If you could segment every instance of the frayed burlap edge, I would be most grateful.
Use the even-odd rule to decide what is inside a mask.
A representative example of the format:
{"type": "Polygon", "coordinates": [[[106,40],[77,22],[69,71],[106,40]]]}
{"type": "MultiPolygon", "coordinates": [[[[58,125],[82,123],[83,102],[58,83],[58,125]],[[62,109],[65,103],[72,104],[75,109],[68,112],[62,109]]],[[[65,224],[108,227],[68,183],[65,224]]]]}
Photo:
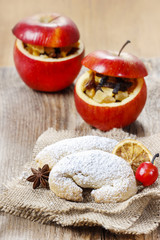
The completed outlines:
{"type": "MultiPolygon", "coordinates": [[[[51,194],[45,193],[46,189],[38,189],[35,191],[31,190],[30,183],[25,181],[26,175],[29,171],[29,169],[34,162],[27,164],[24,168],[24,170],[21,176],[13,181],[8,183],[6,191],[1,194],[0,207],[1,211],[42,223],[50,224],[54,222],[63,226],[101,226],[117,233],[136,234],[149,233],[157,228],[160,221],[159,216],[160,210],[159,212],[160,198],[159,182],[149,188],[149,191],[145,189],[142,191],[140,199],[138,194],[130,199],[122,203],[114,204],[79,203],[75,203],[59,199],[55,195],[52,201],[52,205],[48,205],[48,201],[52,198],[51,194]],[[31,197],[35,196],[39,198],[41,196],[45,202],[38,201],[44,204],[36,204],[36,198],[33,200],[34,204],[28,200],[27,195],[31,197]],[[15,192],[20,192],[23,194],[16,196],[16,202],[15,200],[15,192]],[[43,198],[47,194],[49,195],[48,199],[43,198]],[[97,211],[95,205],[98,205],[97,211]],[[27,191],[31,191],[29,195],[27,191]],[[139,208],[136,208],[138,204],[139,208]]],[[[104,136],[121,140],[125,138],[136,138],[135,136],[124,132],[120,129],[113,129],[112,131],[105,133],[97,130],[85,131],[68,131],[66,130],[58,132],[51,128],[50,128],[39,137],[35,145],[33,152],[34,157],[43,147],[61,139],[85,135],[95,135],[104,136]]],[[[160,135],[158,135],[139,139],[146,144],[153,153],[155,153],[157,148],[157,140],[160,139],[160,135]]]]}

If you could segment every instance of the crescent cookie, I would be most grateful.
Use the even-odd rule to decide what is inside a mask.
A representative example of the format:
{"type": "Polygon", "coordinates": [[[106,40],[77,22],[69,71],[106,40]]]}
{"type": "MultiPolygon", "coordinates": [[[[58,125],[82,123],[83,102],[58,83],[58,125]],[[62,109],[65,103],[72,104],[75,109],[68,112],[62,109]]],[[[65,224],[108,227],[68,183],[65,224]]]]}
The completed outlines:
{"type": "Polygon", "coordinates": [[[89,188],[93,189],[91,194],[95,201],[99,203],[120,202],[126,200],[132,196],[136,194],[137,190],[136,182],[134,174],[128,162],[121,158],[117,156],[110,153],[99,150],[90,150],[88,151],[78,152],[67,156],[61,159],[52,169],[49,176],[49,184],[50,188],[58,197],[73,201],[82,201],[83,199],[82,192],[83,194],[83,188],[89,188]]]}
{"type": "Polygon", "coordinates": [[[81,136],[83,137],[79,137],[67,139],[62,140],[55,143],[46,147],[38,153],[38,154],[35,159],[36,163],[37,161],[38,167],[42,168],[45,164],[49,164],[50,170],[59,160],[67,155],[77,152],[81,151],[94,149],[98,149],[111,152],[113,149],[118,143],[116,140],[104,137],[94,136],[81,136]]]}

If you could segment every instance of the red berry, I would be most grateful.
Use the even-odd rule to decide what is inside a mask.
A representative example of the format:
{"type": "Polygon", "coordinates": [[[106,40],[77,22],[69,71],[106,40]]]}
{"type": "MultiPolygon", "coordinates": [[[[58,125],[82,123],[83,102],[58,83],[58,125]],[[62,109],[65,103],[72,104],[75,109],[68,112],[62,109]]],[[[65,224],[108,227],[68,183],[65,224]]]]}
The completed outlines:
{"type": "Polygon", "coordinates": [[[152,162],[145,162],[141,164],[140,165],[137,169],[136,172],[135,176],[137,180],[141,182],[144,186],[149,186],[153,184],[156,180],[158,177],[158,169],[153,163],[155,158],[160,156],[158,155],[160,154],[157,154],[153,157],[152,162]]]}

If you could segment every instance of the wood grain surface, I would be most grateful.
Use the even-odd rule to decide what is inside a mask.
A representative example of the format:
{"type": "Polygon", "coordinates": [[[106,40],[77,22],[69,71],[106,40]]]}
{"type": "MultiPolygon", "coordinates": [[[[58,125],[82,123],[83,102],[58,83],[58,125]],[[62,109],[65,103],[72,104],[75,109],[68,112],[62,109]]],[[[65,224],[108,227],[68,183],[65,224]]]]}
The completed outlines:
{"type": "MultiPolygon", "coordinates": [[[[1,166],[0,177],[0,190],[4,189],[3,185],[7,180],[11,180],[13,175],[18,175],[23,164],[31,159],[31,153],[35,142],[38,136],[49,127],[53,127],[58,130],[63,129],[79,129],[88,127],[77,114],[73,101],[73,86],[57,94],[46,94],[33,91],[24,85],[17,74],[14,67],[9,68],[5,66],[14,66],[12,54],[15,37],[12,34],[11,30],[16,23],[21,19],[30,15],[41,12],[59,12],[70,17],[76,22],[81,34],[81,38],[85,44],[86,50],[86,54],[96,49],[104,49],[119,50],[122,45],[126,40],[130,39],[132,44],[128,45],[126,51],[131,52],[140,57],[160,57],[160,13],[159,15],[160,4],[159,0],[99,0],[28,0],[0,0],[0,44],[1,48],[0,55],[0,66],[4,66],[0,71],[0,162],[1,166]]],[[[50,239],[67,240],[72,239],[121,240],[160,240],[160,227],[151,234],[138,236],[122,235],[117,235],[99,227],[93,228],[65,228],[55,225],[42,225],[17,217],[0,213],[0,239],[5,240],[46,240],[50,239]]],[[[141,136],[155,133],[160,130],[160,125],[158,121],[160,116],[159,104],[155,104],[155,108],[157,108],[156,123],[150,117],[148,122],[148,112],[144,110],[137,122],[124,129],[124,130],[141,136]]]]}
{"type": "MultiPolygon", "coordinates": [[[[52,127],[58,130],[67,129],[78,129],[78,130],[91,128],[79,116],[75,108],[73,96],[73,85],[65,90],[58,93],[42,93],[31,90],[22,82],[14,67],[7,67],[5,68],[0,68],[0,131],[1,135],[0,140],[0,162],[1,166],[0,177],[0,190],[4,189],[4,184],[14,176],[19,174],[24,163],[31,160],[32,150],[36,140],[42,132],[48,129],[48,127],[52,127]]],[[[124,235],[116,235],[99,227],[91,228],[65,228],[55,225],[42,225],[17,217],[0,213],[0,239],[7,240],[23,240],[57,239],[61,240],[66,239],[98,239],[106,239],[110,240],[117,239],[123,240],[127,239],[146,240],[160,240],[160,228],[152,233],[147,235],[136,236],[124,235]]],[[[149,135],[153,133],[160,132],[160,126],[158,120],[160,112],[156,103],[153,109],[154,116],[148,112],[148,103],[137,121],[124,129],[125,131],[136,134],[138,136],[149,135]]],[[[160,60],[157,59],[155,64],[160,65],[160,60]]],[[[151,79],[147,80],[147,85],[150,84],[151,79]]]]}

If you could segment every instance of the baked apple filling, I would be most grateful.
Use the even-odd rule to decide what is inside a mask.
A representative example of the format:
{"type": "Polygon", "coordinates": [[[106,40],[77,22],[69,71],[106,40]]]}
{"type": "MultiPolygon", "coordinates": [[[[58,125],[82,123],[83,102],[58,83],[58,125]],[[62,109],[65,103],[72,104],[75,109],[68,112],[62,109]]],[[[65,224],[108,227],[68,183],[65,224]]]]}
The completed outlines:
{"type": "Polygon", "coordinates": [[[25,50],[26,50],[31,54],[34,56],[39,56],[43,58],[63,58],[71,55],[77,52],[79,48],[79,42],[77,42],[69,46],[57,48],[50,47],[46,47],[34,45],[23,43],[25,50]]]}
{"type": "Polygon", "coordinates": [[[107,76],[96,73],[90,71],[89,76],[89,78],[85,84],[84,91],[85,94],[96,102],[99,103],[108,103],[121,102],[125,99],[129,97],[132,92],[133,92],[137,85],[137,79],[124,78],[107,76]]]}

